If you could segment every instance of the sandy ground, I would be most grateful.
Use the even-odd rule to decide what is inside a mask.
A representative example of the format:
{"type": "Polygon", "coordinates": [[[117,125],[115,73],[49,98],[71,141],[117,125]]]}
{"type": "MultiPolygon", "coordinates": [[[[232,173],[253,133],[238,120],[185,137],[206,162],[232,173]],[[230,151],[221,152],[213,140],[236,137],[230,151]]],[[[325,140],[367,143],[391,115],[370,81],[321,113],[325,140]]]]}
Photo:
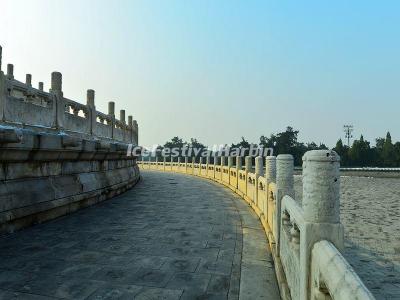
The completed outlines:
{"type": "MultiPolygon", "coordinates": [[[[400,178],[392,178],[354,177],[345,176],[341,178],[341,220],[345,228],[345,250],[344,255],[377,299],[400,299],[400,178]]],[[[301,176],[295,176],[295,184],[296,200],[301,201],[301,176]]]]}

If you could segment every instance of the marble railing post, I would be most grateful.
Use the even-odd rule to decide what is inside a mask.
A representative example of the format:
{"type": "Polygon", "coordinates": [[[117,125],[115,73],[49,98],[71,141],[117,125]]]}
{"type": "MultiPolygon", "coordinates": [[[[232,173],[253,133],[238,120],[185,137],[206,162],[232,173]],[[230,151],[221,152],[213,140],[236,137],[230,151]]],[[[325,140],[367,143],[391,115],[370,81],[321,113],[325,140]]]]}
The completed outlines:
{"type": "Polygon", "coordinates": [[[25,84],[30,87],[32,87],[32,75],[30,74],[26,74],[26,82],[25,84]]]}
{"type": "MultiPolygon", "coordinates": [[[[259,209],[262,211],[263,211],[263,204],[265,203],[259,203],[258,189],[259,179],[260,176],[263,176],[263,158],[262,156],[259,156],[255,157],[255,188],[254,201],[259,209]]],[[[267,193],[264,191],[262,191],[262,193],[267,193]]]]}
{"type": "Polygon", "coordinates": [[[125,117],[126,113],[125,110],[120,110],[120,122],[123,122],[121,123],[126,124],[126,120],[125,117]]]}
{"type": "Polygon", "coordinates": [[[14,68],[13,64],[7,64],[7,78],[10,79],[14,79],[14,68]]]}
{"type": "Polygon", "coordinates": [[[236,156],[236,168],[239,172],[241,170],[243,166],[242,163],[242,157],[240,156],[236,156]]]}
{"type": "Polygon", "coordinates": [[[259,156],[255,158],[255,171],[256,177],[261,176],[263,176],[263,157],[261,156],[259,156]]]}
{"type": "Polygon", "coordinates": [[[246,156],[245,159],[245,170],[246,174],[245,179],[245,195],[247,195],[247,187],[248,173],[252,171],[252,157],[250,156],[246,156]]]}
{"type": "Polygon", "coordinates": [[[277,156],[276,163],[277,170],[276,181],[276,192],[275,207],[274,230],[274,234],[276,245],[276,252],[279,257],[280,254],[279,252],[280,248],[280,238],[281,216],[281,203],[283,196],[287,195],[294,198],[294,163],[293,156],[289,154],[281,154],[277,156]]]}
{"type": "Polygon", "coordinates": [[[272,182],[276,182],[276,157],[274,156],[267,156],[265,160],[265,173],[266,181],[268,184],[272,182]]]}
{"type": "Polygon", "coordinates": [[[213,178],[216,178],[216,171],[217,167],[221,166],[220,165],[220,158],[216,152],[214,158],[214,163],[213,178]]]}
{"type": "Polygon", "coordinates": [[[108,113],[110,116],[114,116],[115,114],[115,102],[111,101],[109,101],[108,104],[108,113]]]}
{"type": "Polygon", "coordinates": [[[236,164],[237,174],[238,172],[238,171],[242,170],[242,157],[240,156],[236,156],[236,164]]]}
{"type": "Polygon", "coordinates": [[[89,106],[91,108],[95,107],[95,91],[91,89],[88,89],[87,92],[87,106],[89,106]]]}
{"type": "Polygon", "coordinates": [[[136,143],[134,144],[139,145],[138,134],[138,124],[136,120],[133,120],[133,130],[132,128],[133,132],[132,135],[133,139],[132,143],[136,143]]]}
{"type": "Polygon", "coordinates": [[[338,248],[341,252],[343,249],[343,240],[344,232],[343,227],[340,223],[340,159],[336,152],[331,150],[313,150],[306,153],[303,157],[303,196],[302,203],[304,222],[305,220],[304,232],[300,232],[300,270],[302,270],[300,278],[300,291],[301,299],[309,299],[311,286],[310,282],[311,274],[310,268],[311,262],[311,252],[314,244],[321,240],[328,240],[338,248]]]}
{"type": "Polygon", "coordinates": [[[91,89],[88,89],[87,92],[87,100],[88,114],[88,118],[90,121],[90,134],[93,136],[96,130],[97,118],[95,104],[95,91],[91,89]]]}
{"type": "Polygon", "coordinates": [[[194,173],[194,167],[195,161],[195,157],[192,157],[191,159],[192,169],[192,173],[194,173]]]}
{"type": "Polygon", "coordinates": [[[54,127],[55,127],[60,130],[64,128],[65,112],[65,102],[63,97],[62,86],[62,74],[59,72],[52,72],[51,77],[51,86],[50,93],[53,94],[54,98],[55,105],[53,105],[54,121],[54,127]]]}
{"type": "Polygon", "coordinates": [[[228,168],[232,168],[233,166],[233,158],[234,157],[230,156],[229,155],[227,164],[228,168]]]}
{"type": "Polygon", "coordinates": [[[273,199],[273,192],[270,188],[270,183],[275,183],[276,181],[276,157],[274,156],[267,156],[265,160],[265,173],[266,191],[267,195],[266,200],[267,201],[264,205],[264,213],[267,217],[268,215],[268,201],[272,201],[273,199]]]}
{"type": "Polygon", "coordinates": [[[219,159],[220,161],[220,157],[216,154],[215,156],[214,154],[214,164],[213,162],[214,166],[214,171],[215,169],[215,167],[220,164],[219,159]]]}
{"type": "Polygon", "coordinates": [[[133,131],[134,133],[133,128],[133,116],[129,115],[128,118],[128,125],[129,137],[129,141],[127,142],[133,143],[134,140],[133,131]]]}
{"type": "Polygon", "coordinates": [[[185,169],[185,173],[187,173],[188,163],[188,157],[186,156],[184,157],[185,169]]]}
{"type": "Polygon", "coordinates": [[[250,156],[246,156],[245,159],[245,169],[246,173],[251,172],[252,170],[252,157],[250,156]]]}
{"type": "Polygon", "coordinates": [[[221,167],[225,166],[226,158],[225,156],[221,156],[221,160],[220,158],[221,162],[220,160],[221,167]]]}
{"type": "Polygon", "coordinates": [[[125,141],[127,140],[127,136],[126,125],[125,127],[126,123],[126,117],[125,119],[126,114],[126,111],[124,110],[120,110],[120,117],[119,119],[122,124],[123,124],[121,129],[122,131],[123,136],[123,140],[125,141]]]}
{"type": "Polygon", "coordinates": [[[166,158],[167,157],[163,156],[163,171],[167,170],[166,169],[166,158]]]}
{"type": "Polygon", "coordinates": [[[111,138],[114,138],[115,120],[115,102],[111,101],[109,101],[108,104],[108,114],[111,120],[110,124],[107,125],[111,126],[111,138]]]}
{"type": "Polygon", "coordinates": [[[339,196],[340,183],[339,164],[340,158],[334,151],[322,150],[308,151],[303,157],[303,196],[302,205],[304,212],[304,218],[307,222],[318,223],[340,223],[340,194],[339,196]]]}

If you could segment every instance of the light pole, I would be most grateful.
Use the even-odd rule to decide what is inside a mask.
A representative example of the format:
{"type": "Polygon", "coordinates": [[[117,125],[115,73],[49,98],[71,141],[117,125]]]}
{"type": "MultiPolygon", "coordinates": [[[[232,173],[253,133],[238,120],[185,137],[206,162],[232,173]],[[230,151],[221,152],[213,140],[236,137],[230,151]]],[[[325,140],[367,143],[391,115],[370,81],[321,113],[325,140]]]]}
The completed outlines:
{"type": "Polygon", "coordinates": [[[349,148],[350,146],[350,138],[354,138],[353,137],[352,133],[354,129],[354,126],[352,125],[345,125],[344,124],[343,129],[345,133],[345,138],[347,138],[347,144],[349,148]]]}

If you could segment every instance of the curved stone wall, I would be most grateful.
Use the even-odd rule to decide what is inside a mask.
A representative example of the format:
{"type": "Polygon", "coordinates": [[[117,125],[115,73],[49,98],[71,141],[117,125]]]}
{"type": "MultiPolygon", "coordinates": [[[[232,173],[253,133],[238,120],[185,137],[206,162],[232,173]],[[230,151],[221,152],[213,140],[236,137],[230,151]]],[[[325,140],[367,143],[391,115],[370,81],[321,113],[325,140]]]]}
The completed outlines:
{"type": "Polygon", "coordinates": [[[95,105],[95,90],[88,89],[86,95],[86,104],[82,104],[65,97],[62,88],[62,74],[58,72],[51,73],[51,87],[48,92],[44,91],[43,82],[39,82],[38,88],[32,87],[32,75],[27,73],[25,83],[14,79],[13,64],[7,65],[7,74],[1,71],[1,54],[2,50],[0,46],[0,232],[11,232],[28,225],[42,222],[77,210],[112,197],[133,186],[139,179],[139,170],[136,164],[136,157],[127,155],[128,144],[138,145],[138,125],[131,115],[125,121],[125,110],[120,110],[119,121],[115,116],[115,102],[109,102],[109,110],[107,114],[97,111],[95,105]]]}
{"type": "Polygon", "coordinates": [[[104,200],[123,192],[134,185],[139,179],[139,172],[135,157],[127,157],[127,144],[112,142],[89,140],[62,135],[38,133],[27,130],[0,127],[0,138],[6,136],[18,136],[18,142],[0,143],[0,232],[11,232],[17,229],[57,217],[104,200]]]}

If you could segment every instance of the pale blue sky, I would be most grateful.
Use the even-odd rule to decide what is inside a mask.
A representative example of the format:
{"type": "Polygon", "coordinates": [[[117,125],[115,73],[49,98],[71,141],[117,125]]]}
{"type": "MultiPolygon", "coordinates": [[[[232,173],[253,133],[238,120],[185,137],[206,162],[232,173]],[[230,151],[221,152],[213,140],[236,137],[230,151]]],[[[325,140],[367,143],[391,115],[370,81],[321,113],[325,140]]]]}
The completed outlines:
{"type": "Polygon", "coordinates": [[[143,1],[63,1],[57,0],[39,1],[1,0],[0,43],[3,47],[3,71],[7,63],[14,63],[16,77],[23,81],[26,73],[33,73],[33,82],[44,81],[46,90],[49,86],[50,73],[56,70],[63,73],[64,93],[66,97],[85,103],[86,88],[96,89],[96,105],[99,110],[106,112],[108,100],[116,101],[116,110],[123,108],[139,122],[141,144],[163,143],[173,136],[178,135],[186,139],[194,137],[207,144],[226,143],[239,140],[242,135],[256,143],[259,136],[282,131],[288,125],[300,130],[300,140],[305,141],[325,142],[331,147],[342,134],[342,126],[346,123],[354,124],[356,137],[363,133],[366,138],[372,140],[390,130],[395,141],[400,139],[399,115],[400,105],[400,1],[394,1],[205,1],[143,1]]]}

